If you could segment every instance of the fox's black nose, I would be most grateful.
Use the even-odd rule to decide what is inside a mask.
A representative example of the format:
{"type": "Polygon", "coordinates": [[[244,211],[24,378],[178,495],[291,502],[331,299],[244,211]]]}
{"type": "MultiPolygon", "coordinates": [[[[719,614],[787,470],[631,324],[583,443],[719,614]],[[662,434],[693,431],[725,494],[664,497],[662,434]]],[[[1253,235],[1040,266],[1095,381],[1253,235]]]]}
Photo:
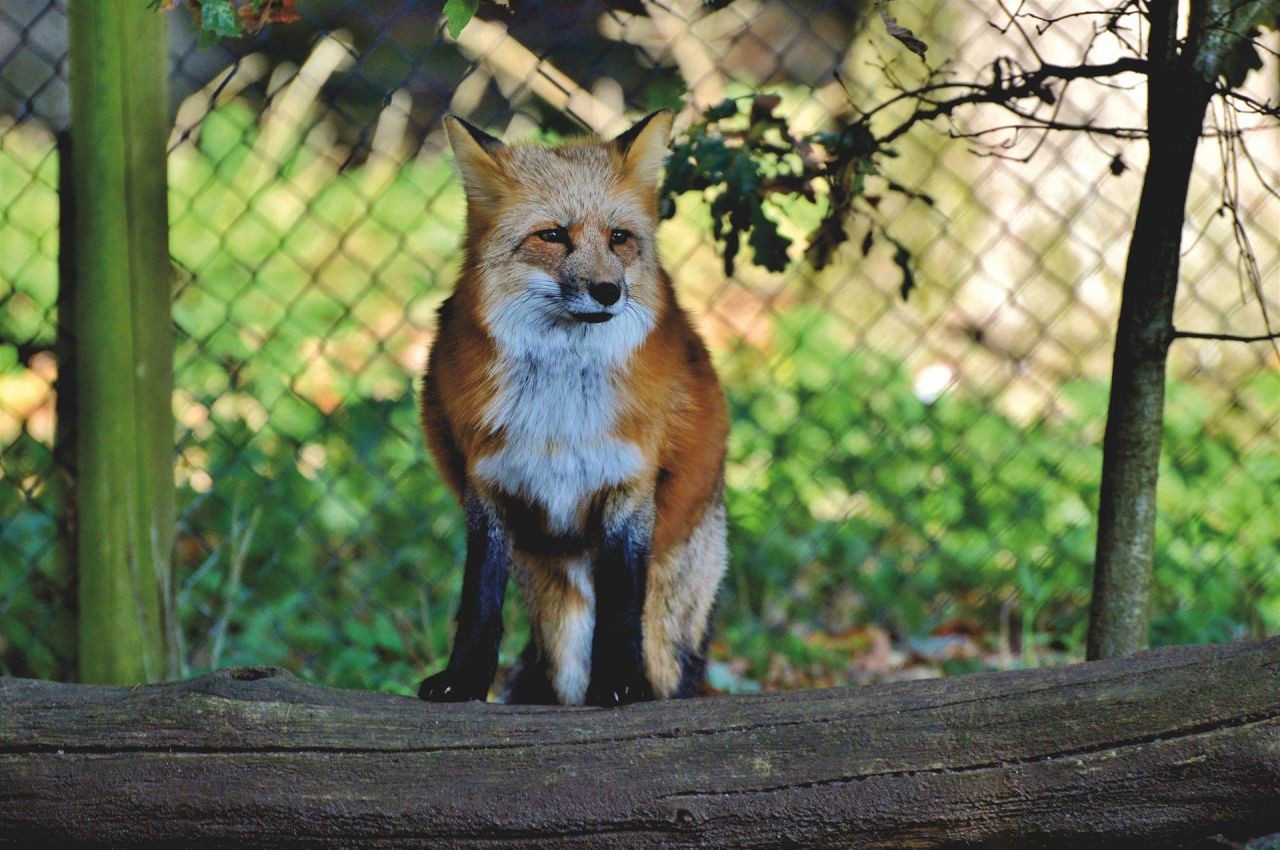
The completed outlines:
{"type": "Polygon", "coordinates": [[[588,284],[588,289],[592,298],[602,305],[607,307],[612,305],[619,300],[621,293],[620,287],[614,283],[606,282],[588,284]]]}

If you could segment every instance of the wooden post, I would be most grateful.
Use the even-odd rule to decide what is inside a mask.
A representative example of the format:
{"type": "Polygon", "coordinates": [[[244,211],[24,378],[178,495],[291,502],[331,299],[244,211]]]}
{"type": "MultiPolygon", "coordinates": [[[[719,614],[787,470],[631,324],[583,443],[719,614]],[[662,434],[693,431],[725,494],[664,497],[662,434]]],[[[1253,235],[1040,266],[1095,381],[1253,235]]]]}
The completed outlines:
{"type": "Polygon", "coordinates": [[[78,376],[77,416],[79,599],[79,663],[82,682],[129,683],[162,679],[169,673],[163,618],[174,529],[173,485],[172,360],[165,147],[167,135],[165,20],[142,0],[73,0],[70,6],[70,38],[77,303],[74,317],[78,376]]]}

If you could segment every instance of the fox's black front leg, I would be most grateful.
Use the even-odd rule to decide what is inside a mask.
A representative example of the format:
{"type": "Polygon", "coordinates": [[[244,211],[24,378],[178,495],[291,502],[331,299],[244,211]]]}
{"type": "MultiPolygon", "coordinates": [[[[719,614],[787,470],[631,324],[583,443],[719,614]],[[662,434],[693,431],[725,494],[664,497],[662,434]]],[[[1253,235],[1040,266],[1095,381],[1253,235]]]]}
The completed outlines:
{"type": "Polygon", "coordinates": [[[475,493],[469,493],[466,500],[466,514],[468,533],[467,554],[454,644],[449,662],[444,670],[424,680],[419,687],[419,698],[431,701],[485,700],[495,673],[502,630],[502,610],[510,563],[510,539],[501,517],[475,493]]]}
{"type": "Polygon", "coordinates": [[[652,698],[652,689],[645,674],[642,647],[642,619],[652,534],[652,521],[642,512],[612,521],[606,518],[603,538],[593,570],[596,612],[592,649],[591,675],[586,700],[589,704],[613,706],[652,698]]]}

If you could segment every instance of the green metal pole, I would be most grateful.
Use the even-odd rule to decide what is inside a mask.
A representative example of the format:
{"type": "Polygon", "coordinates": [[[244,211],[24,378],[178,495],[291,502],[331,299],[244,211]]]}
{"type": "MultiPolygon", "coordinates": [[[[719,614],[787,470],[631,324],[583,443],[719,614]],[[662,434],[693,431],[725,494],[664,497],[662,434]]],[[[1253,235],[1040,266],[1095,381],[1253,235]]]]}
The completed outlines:
{"type": "Polygon", "coordinates": [[[174,672],[165,636],[170,562],[174,534],[172,384],[172,343],[167,235],[166,164],[167,116],[165,30],[163,17],[143,0],[72,0],[69,8],[77,303],[74,317],[79,391],[77,402],[79,663],[82,682],[129,683],[159,680],[174,672]]]}

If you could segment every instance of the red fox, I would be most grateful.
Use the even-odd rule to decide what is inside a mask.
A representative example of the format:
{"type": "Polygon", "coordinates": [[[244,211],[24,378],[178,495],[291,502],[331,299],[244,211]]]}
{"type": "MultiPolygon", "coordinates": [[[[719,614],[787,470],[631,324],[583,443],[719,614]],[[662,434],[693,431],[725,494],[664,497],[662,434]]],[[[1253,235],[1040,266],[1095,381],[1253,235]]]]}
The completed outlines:
{"type": "Polygon", "coordinates": [[[430,701],[485,700],[495,675],[508,573],[513,571],[527,608],[531,637],[503,692],[506,702],[608,705],[693,694],[703,680],[711,610],[727,561],[723,473],[728,422],[725,402],[705,346],[680,306],[656,253],[658,186],[672,122],[672,112],[659,110],[610,142],[588,137],[546,147],[532,143],[505,144],[453,115],[444,119],[467,201],[464,263],[454,292],[443,304],[422,387],[421,416],[427,441],[444,478],[465,508],[468,541],[454,645],[446,669],[422,681],[418,696],[430,701]]]}

